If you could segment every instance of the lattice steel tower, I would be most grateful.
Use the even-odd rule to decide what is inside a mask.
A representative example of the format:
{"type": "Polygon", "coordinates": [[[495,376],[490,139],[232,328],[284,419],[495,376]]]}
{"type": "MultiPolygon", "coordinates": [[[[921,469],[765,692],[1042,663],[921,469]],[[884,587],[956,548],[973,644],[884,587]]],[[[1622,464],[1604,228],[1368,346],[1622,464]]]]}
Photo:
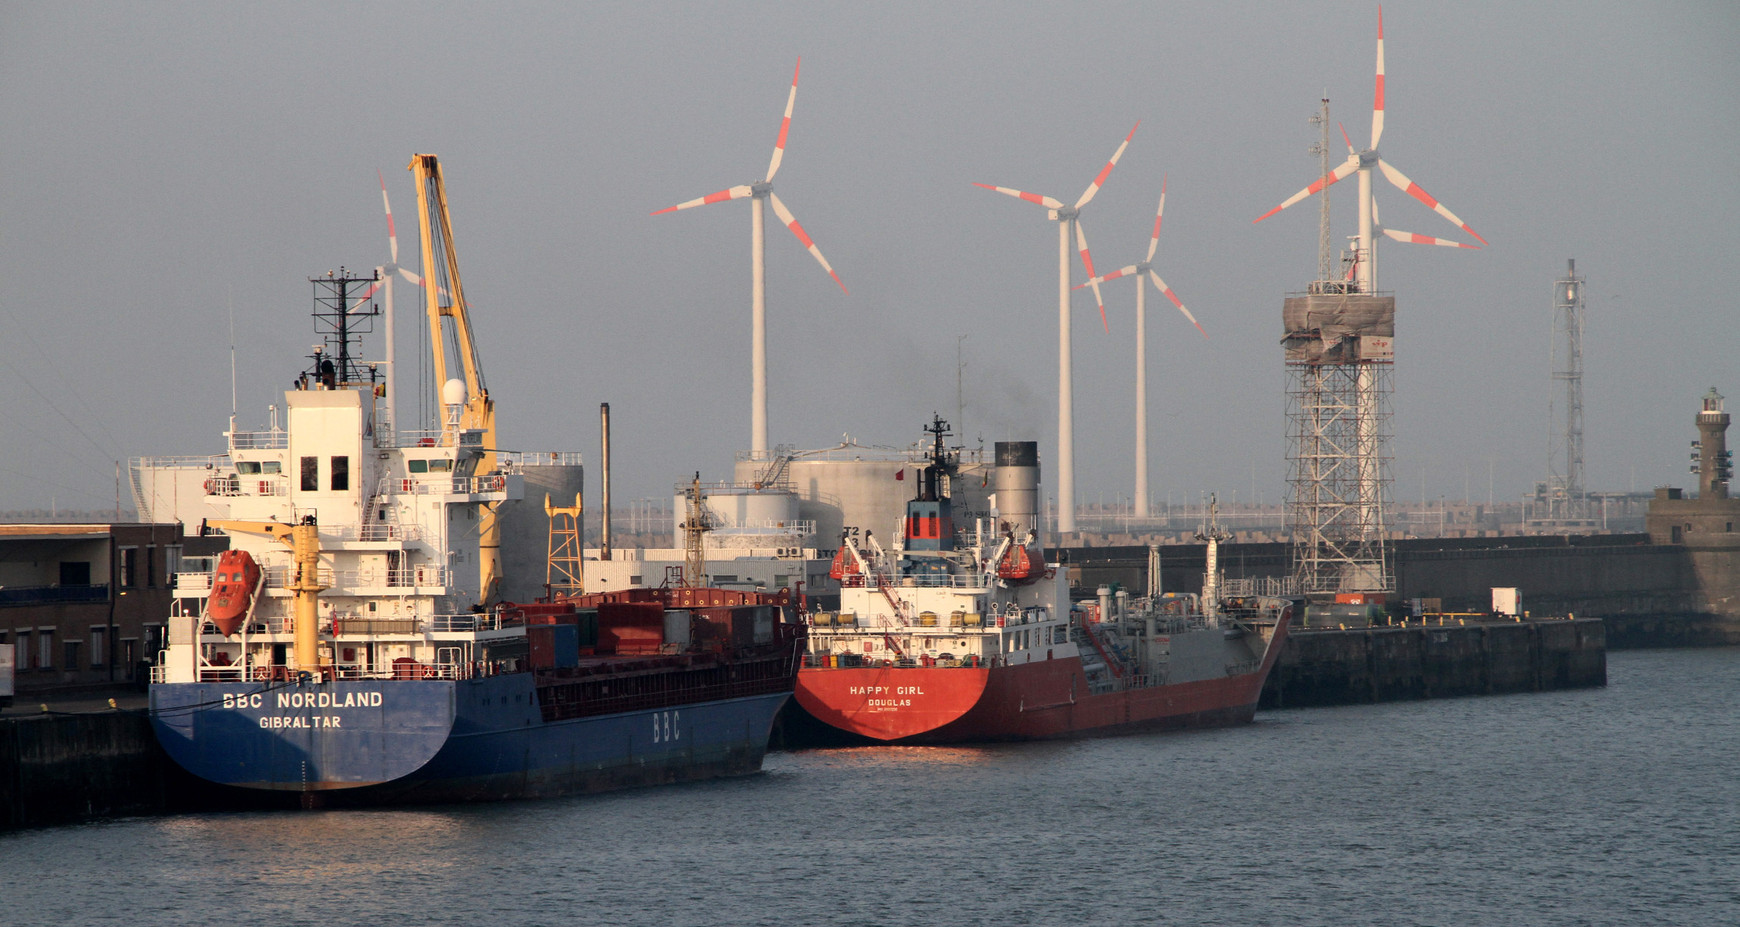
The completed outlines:
{"type": "Polygon", "coordinates": [[[1549,417],[1556,427],[1563,426],[1549,447],[1549,501],[1560,518],[1571,514],[1568,510],[1579,503],[1584,494],[1582,363],[1581,335],[1584,323],[1583,278],[1577,276],[1574,259],[1568,261],[1567,274],[1554,283],[1554,325],[1550,353],[1552,381],[1564,384],[1562,420],[1556,396],[1550,403],[1549,417]]]}
{"type": "MultiPolygon", "coordinates": [[[[1336,274],[1329,243],[1328,184],[1321,189],[1318,276],[1305,293],[1288,296],[1284,303],[1284,353],[1288,379],[1289,485],[1288,518],[1292,539],[1293,574],[1301,593],[1321,599],[1342,591],[1388,592],[1394,589],[1383,514],[1390,494],[1388,441],[1392,434],[1390,399],[1393,389],[1394,297],[1367,291],[1369,274],[1336,274]]],[[[1308,152],[1319,158],[1323,176],[1328,176],[1328,99],[1323,99],[1320,113],[1310,118],[1322,137],[1308,152]]],[[[1343,255],[1350,267],[1363,255],[1343,255]]]]}

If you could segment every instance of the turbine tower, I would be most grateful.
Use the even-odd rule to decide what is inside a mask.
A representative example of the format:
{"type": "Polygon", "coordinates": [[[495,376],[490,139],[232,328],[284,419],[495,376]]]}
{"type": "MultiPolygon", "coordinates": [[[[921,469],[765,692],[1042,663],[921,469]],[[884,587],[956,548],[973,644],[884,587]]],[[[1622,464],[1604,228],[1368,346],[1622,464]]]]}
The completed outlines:
{"type": "Polygon", "coordinates": [[[1207,335],[1195,318],[1152,267],[1162,223],[1166,194],[1166,181],[1163,176],[1162,191],[1146,255],[1143,261],[1093,279],[1074,288],[1108,281],[1131,275],[1136,276],[1136,402],[1134,511],[1140,518],[1150,515],[1147,450],[1146,370],[1145,349],[1145,304],[1146,280],[1151,279],[1156,288],[1172,302],[1206,339],[1207,335]]]}
{"type": "MultiPolygon", "coordinates": [[[[1479,246],[1382,227],[1370,177],[1375,167],[1388,181],[1484,244],[1486,240],[1425,190],[1378,155],[1387,100],[1381,5],[1378,11],[1376,70],[1370,145],[1357,152],[1342,129],[1350,153],[1346,161],[1254,221],[1259,222],[1316,193],[1327,197],[1328,186],[1358,173],[1358,232],[1344,279],[1332,279],[1322,270],[1304,295],[1288,296],[1284,304],[1285,358],[1289,373],[1290,521],[1294,546],[1294,571],[1305,594],[1319,596],[1345,591],[1385,592],[1394,588],[1384,531],[1384,504],[1388,494],[1389,395],[1394,377],[1394,296],[1378,292],[1377,235],[1399,242],[1470,248],[1479,246]]],[[[1319,119],[1327,120],[1327,103],[1319,119]]]]}
{"type": "Polygon", "coordinates": [[[1071,354],[1069,247],[1072,232],[1094,293],[1104,328],[1109,332],[1098,282],[1083,231],[1079,221],[1080,212],[1096,195],[1129,143],[1139,125],[1139,120],[1073,206],[1066,207],[1059,201],[1049,196],[980,183],[974,185],[1046,207],[1049,217],[1059,223],[1058,296],[1059,304],[1059,343],[1058,510],[1056,530],[1062,535],[1076,531],[1073,470],[1073,380],[1071,354]]]}
{"type": "Polygon", "coordinates": [[[769,451],[767,413],[766,344],[766,305],[764,203],[770,203],[776,215],[845,293],[845,286],[808,234],[781,200],[772,191],[772,182],[782,162],[794,108],[801,58],[797,62],[782,123],[765,179],[757,183],[736,186],[653,212],[653,216],[729,200],[748,198],[752,199],[752,345],[751,451],[753,459],[764,459],[769,451]]]}

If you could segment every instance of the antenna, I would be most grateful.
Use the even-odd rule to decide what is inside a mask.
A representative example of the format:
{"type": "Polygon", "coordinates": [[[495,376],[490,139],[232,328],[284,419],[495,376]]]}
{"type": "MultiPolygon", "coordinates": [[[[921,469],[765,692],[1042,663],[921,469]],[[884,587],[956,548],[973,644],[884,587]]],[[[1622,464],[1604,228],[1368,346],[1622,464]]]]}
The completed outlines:
{"type": "MultiPolygon", "coordinates": [[[[1329,184],[1325,184],[1320,193],[1319,264],[1317,280],[1321,282],[1332,281],[1334,272],[1334,253],[1331,233],[1329,184]]],[[[1327,177],[1330,172],[1329,99],[1325,90],[1325,95],[1321,100],[1321,111],[1308,118],[1309,123],[1320,128],[1320,141],[1307,149],[1309,154],[1318,155],[1320,162],[1320,177],[1327,177]]]]}
{"type": "Polygon", "coordinates": [[[231,368],[232,390],[232,405],[231,414],[232,432],[235,417],[238,409],[237,394],[237,381],[236,348],[234,329],[233,282],[227,287],[227,294],[229,325],[229,341],[231,368]]]}

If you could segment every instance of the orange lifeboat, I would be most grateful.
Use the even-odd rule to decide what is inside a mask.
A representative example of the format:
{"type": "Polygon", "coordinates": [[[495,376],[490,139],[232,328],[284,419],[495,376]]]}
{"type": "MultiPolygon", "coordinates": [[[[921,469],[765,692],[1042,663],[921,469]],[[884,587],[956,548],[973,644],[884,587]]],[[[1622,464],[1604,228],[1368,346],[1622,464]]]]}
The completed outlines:
{"type": "Polygon", "coordinates": [[[1018,584],[1032,583],[1044,573],[1045,567],[1043,557],[1036,551],[1023,544],[1012,544],[999,561],[996,569],[997,577],[1018,584]]]}
{"type": "Polygon", "coordinates": [[[218,631],[226,637],[234,634],[240,627],[250,610],[254,594],[260,582],[261,572],[257,563],[246,550],[229,550],[221,553],[214,573],[212,590],[208,598],[207,616],[215,625],[218,631]]]}
{"type": "Polygon", "coordinates": [[[830,577],[836,580],[841,580],[849,574],[859,572],[848,549],[843,544],[838,550],[832,562],[829,573],[830,577]]]}

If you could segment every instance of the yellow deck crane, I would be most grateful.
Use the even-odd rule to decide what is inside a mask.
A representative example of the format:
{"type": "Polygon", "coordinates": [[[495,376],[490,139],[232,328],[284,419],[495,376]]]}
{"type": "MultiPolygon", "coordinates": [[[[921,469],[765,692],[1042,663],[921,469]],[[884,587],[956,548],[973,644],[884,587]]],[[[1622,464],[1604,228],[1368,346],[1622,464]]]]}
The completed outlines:
{"type": "MultiPolygon", "coordinates": [[[[447,368],[449,341],[461,365],[466,392],[459,423],[460,429],[482,431],[483,452],[475,476],[495,473],[497,440],[493,400],[485,384],[461,283],[444,186],[436,155],[417,153],[407,167],[414,174],[419,190],[419,215],[424,297],[430,333],[436,388],[441,391],[448,380],[447,368]],[[452,319],[450,331],[442,319],[452,319]]],[[[480,570],[479,605],[490,605],[498,598],[501,578],[499,503],[483,503],[479,511],[480,570]]]]}
{"type": "Polygon", "coordinates": [[[320,546],[316,519],[310,514],[294,526],[280,523],[228,520],[209,521],[209,526],[228,532],[243,532],[269,536],[291,547],[294,566],[289,587],[294,593],[293,622],[293,665],[297,670],[315,672],[320,664],[318,649],[318,593],[329,587],[319,583],[319,568],[320,546]]]}

